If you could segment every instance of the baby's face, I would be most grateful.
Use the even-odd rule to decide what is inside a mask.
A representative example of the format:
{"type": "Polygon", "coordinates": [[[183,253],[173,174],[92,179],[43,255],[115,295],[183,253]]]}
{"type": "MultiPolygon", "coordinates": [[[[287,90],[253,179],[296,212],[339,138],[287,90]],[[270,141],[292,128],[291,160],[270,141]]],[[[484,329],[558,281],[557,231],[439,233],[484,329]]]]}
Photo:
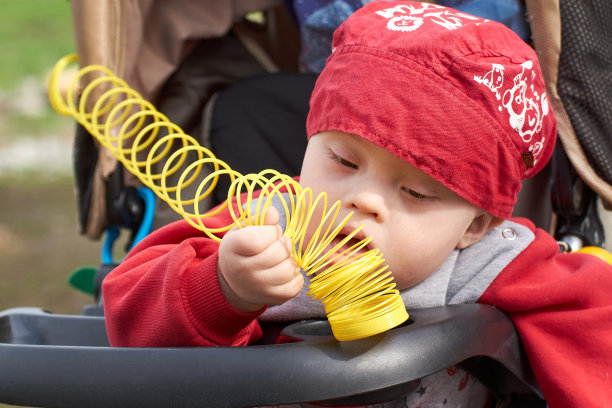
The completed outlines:
{"type": "Polygon", "coordinates": [[[484,212],[426,174],[381,148],[357,136],[335,131],[327,131],[311,137],[304,159],[300,180],[302,186],[311,188],[315,194],[327,192],[330,204],[340,199],[342,206],[337,220],[342,220],[349,212],[354,211],[348,225],[353,229],[363,224],[363,234],[372,238],[371,247],[380,249],[400,290],[416,285],[436,271],[455,248],[469,245],[468,231],[474,220],[484,212]]]}

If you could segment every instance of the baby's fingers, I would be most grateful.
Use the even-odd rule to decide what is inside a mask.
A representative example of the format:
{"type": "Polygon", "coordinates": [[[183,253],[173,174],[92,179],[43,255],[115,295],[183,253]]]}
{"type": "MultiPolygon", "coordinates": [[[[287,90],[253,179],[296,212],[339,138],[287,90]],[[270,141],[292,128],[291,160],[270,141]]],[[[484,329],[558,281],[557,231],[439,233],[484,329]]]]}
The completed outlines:
{"type": "Polygon", "coordinates": [[[298,270],[296,274],[289,280],[281,284],[270,287],[269,291],[270,298],[267,304],[275,305],[279,305],[293,298],[299,294],[304,284],[304,279],[302,275],[298,270]]]}
{"type": "Polygon", "coordinates": [[[253,268],[252,269],[256,279],[263,284],[269,286],[282,285],[294,279],[297,275],[301,276],[300,269],[294,259],[285,252],[284,258],[281,253],[276,254],[278,260],[276,260],[270,256],[266,257],[262,257],[261,262],[252,263],[253,268]]]}
{"type": "Polygon", "coordinates": [[[231,252],[237,255],[247,257],[258,255],[280,238],[282,235],[282,230],[279,225],[252,226],[245,227],[234,231],[230,234],[227,234],[222,241],[221,245],[231,252]]]}
{"type": "Polygon", "coordinates": [[[258,270],[268,269],[287,260],[291,261],[293,265],[297,268],[297,265],[293,259],[291,248],[291,242],[289,238],[285,236],[281,236],[258,254],[251,257],[245,262],[249,262],[252,268],[258,270]]]}

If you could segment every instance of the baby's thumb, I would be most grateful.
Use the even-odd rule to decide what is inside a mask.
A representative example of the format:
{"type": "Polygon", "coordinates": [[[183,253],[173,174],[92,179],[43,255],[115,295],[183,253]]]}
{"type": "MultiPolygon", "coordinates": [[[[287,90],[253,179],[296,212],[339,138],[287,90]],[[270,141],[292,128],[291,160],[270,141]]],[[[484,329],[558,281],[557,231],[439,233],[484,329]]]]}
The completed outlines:
{"type": "Polygon", "coordinates": [[[269,207],[265,212],[264,216],[263,225],[274,225],[279,223],[280,216],[276,208],[272,207],[269,207]]]}

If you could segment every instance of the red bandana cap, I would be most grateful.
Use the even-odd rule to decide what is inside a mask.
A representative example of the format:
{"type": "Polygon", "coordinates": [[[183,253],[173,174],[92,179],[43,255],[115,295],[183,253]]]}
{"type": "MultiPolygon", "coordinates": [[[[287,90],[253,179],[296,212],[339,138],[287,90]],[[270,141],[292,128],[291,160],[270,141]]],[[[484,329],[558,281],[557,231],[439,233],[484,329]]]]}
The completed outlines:
{"type": "Polygon", "coordinates": [[[318,79],[311,98],[307,127],[308,137],[326,130],[336,130],[357,135],[379,146],[431,176],[464,198],[494,215],[504,218],[511,216],[522,180],[537,173],[551,157],[556,135],[556,121],[545,92],[545,88],[536,53],[522,39],[502,24],[433,4],[403,1],[377,1],[358,10],[341,25],[334,34],[332,53],[318,79]]]}

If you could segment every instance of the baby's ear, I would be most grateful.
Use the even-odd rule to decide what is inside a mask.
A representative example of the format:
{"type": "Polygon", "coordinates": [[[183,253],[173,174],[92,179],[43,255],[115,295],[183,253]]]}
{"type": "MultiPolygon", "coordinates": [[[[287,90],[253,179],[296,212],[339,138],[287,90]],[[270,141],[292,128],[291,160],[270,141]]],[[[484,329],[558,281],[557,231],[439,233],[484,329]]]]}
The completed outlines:
{"type": "Polygon", "coordinates": [[[492,215],[486,212],[474,218],[472,222],[457,244],[456,248],[460,249],[464,249],[477,242],[490,230],[500,225],[503,221],[503,219],[492,215]]]}

